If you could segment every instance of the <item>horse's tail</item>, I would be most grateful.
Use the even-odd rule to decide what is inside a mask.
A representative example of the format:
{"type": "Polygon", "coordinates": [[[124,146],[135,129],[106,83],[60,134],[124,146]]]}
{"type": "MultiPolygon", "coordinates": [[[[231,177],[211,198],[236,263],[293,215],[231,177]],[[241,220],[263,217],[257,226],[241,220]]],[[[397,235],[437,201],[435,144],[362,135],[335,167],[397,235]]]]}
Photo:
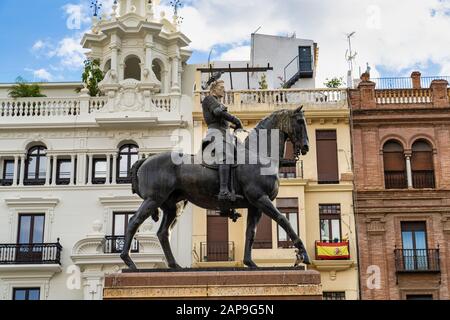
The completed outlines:
{"type": "Polygon", "coordinates": [[[137,174],[139,169],[146,160],[147,159],[141,159],[137,161],[136,161],[132,167],[130,171],[131,171],[132,193],[135,194],[139,195],[142,199],[143,198],[139,190],[139,185],[138,176],[137,174]]]}

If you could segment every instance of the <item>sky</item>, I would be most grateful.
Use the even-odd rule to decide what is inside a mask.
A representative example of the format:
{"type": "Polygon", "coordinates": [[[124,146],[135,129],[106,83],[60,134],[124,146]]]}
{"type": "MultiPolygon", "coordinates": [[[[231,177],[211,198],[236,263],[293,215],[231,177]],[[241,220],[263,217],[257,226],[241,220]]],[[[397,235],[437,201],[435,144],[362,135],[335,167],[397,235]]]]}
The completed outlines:
{"type": "MultiPolygon", "coordinates": [[[[348,69],[346,53],[348,47],[347,34],[355,32],[352,41],[353,50],[357,52],[355,60],[355,71],[365,71],[367,62],[370,66],[372,77],[408,77],[414,69],[421,71],[424,76],[450,75],[450,0],[277,0],[183,0],[180,14],[183,18],[181,29],[192,41],[189,48],[195,52],[187,63],[205,63],[212,49],[212,60],[250,60],[250,34],[259,28],[258,33],[291,36],[295,33],[298,38],[311,39],[318,43],[319,51],[317,87],[327,78],[345,76],[348,69]]],[[[90,28],[91,18],[90,0],[0,0],[0,82],[14,82],[19,75],[29,81],[80,81],[85,51],[80,44],[82,34],[90,28]]],[[[109,14],[113,0],[99,0],[103,5],[102,12],[109,14]]],[[[159,11],[165,11],[169,17],[172,11],[168,1],[163,0],[159,11]]]]}

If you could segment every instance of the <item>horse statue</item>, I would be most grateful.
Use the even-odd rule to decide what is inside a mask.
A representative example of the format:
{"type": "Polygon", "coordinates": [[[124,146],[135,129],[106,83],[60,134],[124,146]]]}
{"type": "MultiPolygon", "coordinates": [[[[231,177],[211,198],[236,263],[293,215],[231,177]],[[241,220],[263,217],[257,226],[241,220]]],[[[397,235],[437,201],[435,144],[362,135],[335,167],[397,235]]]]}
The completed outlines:
{"type": "MultiPolygon", "coordinates": [[[[177,164],[172,161],[172,152],[166,152],[140,160],[134,164],[131,170],[133,191],[139,195],[144,201],[129,222],[121,258],[130,269],[138,269],[128,254],[134,237],[141,224],[151,216],[157,222],[159,218],[159,207],[162,211],[162,221],[157,234],[169,267],[175,269],[181,268],[176,262],[171,249],[169,239],[170,233],[176,222],[178,209],[180,203],[185,205],[189,202],[204,209],[217,210],[222,209],[224,204],[216,197],[219,191],[219,180],[218,171],[202,164],[177,164]]],[[[250,154],[249,147],[251,138],[256,139],[271,137],[276,131],[279,141],[277,146],[279,151],[269,164],[258,161],[255,165],[247,162],[235,166],[235,173],[237,190],[242,196],[235,201],[228,203],[230,209],[248,208],[245,248],[243,264],[251,268],[258,268],[252,259],[252,248],[257,226],[263,213],[278,223],[285,231],[297,249],[297,262],[310,263],[308,255],[303,243],[294,230],[285,216],[281,214],[272,202],[277,196],[279,188],[278,170],[284,154],[285,144],[288,139],[294,144],[294,151],[296,158],[309,152],[309,144],[306,123],[302,107],[295,110],[279,110],[264,118],[250,133],[243,143],[245,147],[246,153],[250,154]],[[271,165],[276,167],[271,174],[261,174],[261,170],[271,165]]],[[[269,156],[273,150],[268,150],[269,156]]]]}

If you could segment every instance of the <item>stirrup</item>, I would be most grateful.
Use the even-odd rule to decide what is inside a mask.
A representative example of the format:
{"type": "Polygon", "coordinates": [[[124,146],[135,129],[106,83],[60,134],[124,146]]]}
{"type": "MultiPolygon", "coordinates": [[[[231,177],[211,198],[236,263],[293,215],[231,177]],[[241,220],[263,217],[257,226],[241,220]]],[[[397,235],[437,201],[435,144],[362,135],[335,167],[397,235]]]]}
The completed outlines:
{"type": "Polygon", "coordinates": [[[228,191],[222,191],[220,192],[219,192],[218,196],[218,200],[221,201],[236,201],[234,200],[233,200],[232,193],[231,193],[228,191]]]}

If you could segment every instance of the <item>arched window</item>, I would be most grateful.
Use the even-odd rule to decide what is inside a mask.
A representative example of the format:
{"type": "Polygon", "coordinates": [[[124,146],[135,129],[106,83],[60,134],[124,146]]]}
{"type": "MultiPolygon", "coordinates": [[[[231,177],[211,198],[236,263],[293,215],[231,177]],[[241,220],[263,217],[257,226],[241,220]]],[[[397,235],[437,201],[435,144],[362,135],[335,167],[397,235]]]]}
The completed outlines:
{"type": "Polygon", "coordinates": [[[383,148],[384,173],[385,179],[385,189],[402,189],[407,188],[406,161],[405,163],[404,151],[402,145],[396,141],[391,140],[391,141],[386,142],[383,148]]]}
{"type": "Polygon", "coordinates": [[[118,165],[119,172],[118,173],[118,183],[131,183],[131,174],[130,170],[133,165],[138,159],[138,146],[131,144],[126,144],[121,147],[119,151],[119,155],[118,160],[119,164],[118,165]]]}
{"type": "Polygon", "coordinates": [[[140,64],[141,62],[139,58],[135,56],[129,56],[125,61],[124,79],[135,79],[139,81],[141,80],[141,68],[140,64]]]}
{"type": "Polygon", "coordinates": [[[26,163],[25,182],[27,184],[38,185],[45,184],[47,165],[46,147],[42,146],[36,146],[29,149],[28,151],[26,163]]]}
{"type": "Polygon", "coordinates": [[[411,161],[413,184],[413,188],[435,188],[434,168],[433,161],[433,152],[432,148],[428,142],[423,140],[418,140],[413,144],[412,149],[412,156],[411,161]]]}

